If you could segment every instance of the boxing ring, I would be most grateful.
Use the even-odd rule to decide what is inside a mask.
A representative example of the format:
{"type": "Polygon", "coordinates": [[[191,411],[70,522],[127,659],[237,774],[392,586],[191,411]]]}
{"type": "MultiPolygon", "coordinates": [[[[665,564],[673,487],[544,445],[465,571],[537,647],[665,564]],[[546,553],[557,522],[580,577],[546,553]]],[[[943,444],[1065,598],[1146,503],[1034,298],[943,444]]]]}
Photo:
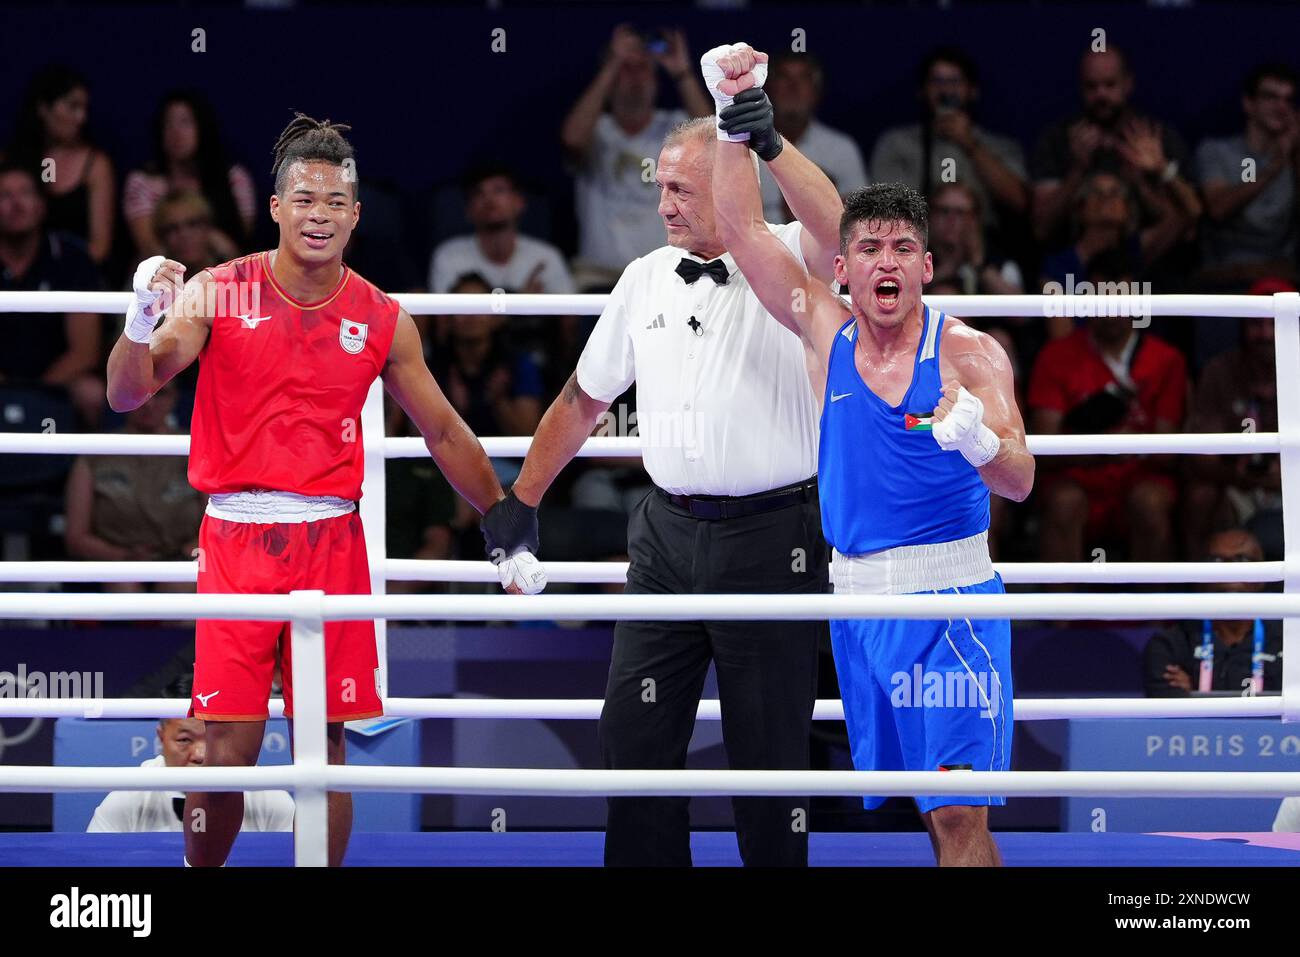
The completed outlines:
{"type": "MultiPolygon", "coordinates": [[[[1300,293],[1267,296],[936,296],[926,302],[964,317],[1067,315],[1198,316],[1274,319],[1279,432],[1028,437],[1033,455],[1277,453],[1281,461],[1285,555],[1280,563],[998,563],[1006,583],[1119,583],[1282,582],[1283,593],[1227,594],[783,595],[386,595],[387,580],[497,584],[496,570],[486,561],[389,561],[385,546],[385,459],[426,456],[423,439],[383,437],[382,382],[374,383],[363,412],[365,475],[362,504],[374,595],[352,596],[309,591],[280,595],[109,594],[14,592],[0,594],[0,620],[169,620],[201,618],[290,621],[296,706],[294,762],[284,767],[218,768],[0,767],[0,792],[99,791],[109,789],[204,791],[284,789],[298,802],[292,859],[299,866],[325,865],[327,790],[551,796],[670,795],[900,796],[985,793],[1019,797],[1282,797],[1300,795],[1300,772],[1006,771],[995,772],[608,770],[329,766],[326,762],[323,632],[324,621],[375,619],[383,688],[387,688],[384,624],[389,620],[514,621],[543,619],[792,620],[847,618],[1118,620],[1181,618],[1284,618],[1283,686],[1281,696],[1197,699],[1023,699],[1014,701],[1015,720],[1139,717],[1273,717],[1300,721],[1300,332],[1300,293]]],[[[387,715],[425,719],[595,719],[600,700],[492,700],[385,698],[387,715]]],[[[195,562],[0,562],[0,581],[16,583],[193,582],[198,571],[195,562]]],[[[188,436],[0,433],[0,454],[188,454],[188,436]]],[[[493,295],[397,295],[409,313],[599,314],[605,296],[493,295]]],[[[0,719],[50,717],[160,718],[184,716],[189,701],[64,699],[0,699],[0,719]]],[[[0,293],[0,311],[123,313],[131,293],[0,293]]],[[[625,580],[625,563],[546,563],[551,583],[616,583],[625,580]]],[[[588,438],[580,456],[638,456],[639,438],[588,438]]],[[[521,457],[532,439],[489,437],[480,440],[490,457],[521,457]]],[[[817,701],[815,719],[843,718],[839,701],[817,701]]],[[[719,720],[717,700],[700,703],[699,719],[719,720]]],[[[266,847],[273,835],[243,835],[240,841],[266,847]]],[[[1285,863],[1300,863],[1300,853],[1286,853],[1285,863]]],[[[282,713],[282,702],[272,701],[272,717],[282,713]]]]}

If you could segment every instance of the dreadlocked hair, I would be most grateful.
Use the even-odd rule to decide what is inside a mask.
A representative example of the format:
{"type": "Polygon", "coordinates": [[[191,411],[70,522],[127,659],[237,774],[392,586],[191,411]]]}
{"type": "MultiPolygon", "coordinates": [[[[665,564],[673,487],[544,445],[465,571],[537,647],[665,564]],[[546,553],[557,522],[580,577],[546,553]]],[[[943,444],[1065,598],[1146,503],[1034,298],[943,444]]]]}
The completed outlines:
{"type": "Polygon", "coordinates": [[[289,168],[297,161],[320,161],[351,169],[354,197],[357,187],[353,147],[342,134],[351,129],[350,125],[316,120],[296,111],[295,116],[283,130],[273,147],[274,159],[272,171],[275,176],[275,192],[281,195],[286,187],[289,168]]]}

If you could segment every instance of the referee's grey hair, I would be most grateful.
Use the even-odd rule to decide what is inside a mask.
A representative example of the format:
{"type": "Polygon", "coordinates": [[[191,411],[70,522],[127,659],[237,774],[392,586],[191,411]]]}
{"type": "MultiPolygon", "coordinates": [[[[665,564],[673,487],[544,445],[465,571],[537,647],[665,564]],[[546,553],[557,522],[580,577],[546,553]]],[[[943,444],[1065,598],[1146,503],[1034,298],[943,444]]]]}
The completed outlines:
{"type": "Polygon", "coordinates": [[[663,144],[664,148],[682,145],[690,140],[702,145],[711,147],[716,140],[716,119],[710,116],[689,119],[676,124],[666,136],[663,144]]]}
{"type": "MultiPolygon", "coordinates": [[[[689,119],[676,124],[666,136],[663,145],[664,149],[681,146],[689,142],[694,142],[706,149],[711,164],[717,140],[717,122],[714,116],[706,116],[689,119]]],[[[756,154],[750,152],[756,178],[759,174],[759,162],[756,154]]]]}

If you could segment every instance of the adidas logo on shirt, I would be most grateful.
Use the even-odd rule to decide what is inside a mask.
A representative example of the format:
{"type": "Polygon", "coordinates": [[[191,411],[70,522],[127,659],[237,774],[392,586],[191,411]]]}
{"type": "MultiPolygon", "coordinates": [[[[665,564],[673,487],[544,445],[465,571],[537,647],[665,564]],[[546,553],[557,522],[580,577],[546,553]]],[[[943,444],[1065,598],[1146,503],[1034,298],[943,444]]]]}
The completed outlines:
{"type": "Polygon", "coordinates": [[[662,313],[656,317],[654,321],[645,327],[647,330],[661,328],[665,328],[666,324],[662,313]]]}

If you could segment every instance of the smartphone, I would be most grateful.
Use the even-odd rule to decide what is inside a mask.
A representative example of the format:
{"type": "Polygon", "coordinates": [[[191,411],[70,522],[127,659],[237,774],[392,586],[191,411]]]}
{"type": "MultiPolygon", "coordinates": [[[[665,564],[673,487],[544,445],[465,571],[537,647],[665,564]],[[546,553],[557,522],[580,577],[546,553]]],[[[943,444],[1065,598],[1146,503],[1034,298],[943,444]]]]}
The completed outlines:
{"type": "Polygon", "coordinates": [[[641,35],[645,44],[647,51],[653,55],[661,55],[669,50],[669,43],[663,30],[657,31],[641,31],[641,35]]]}

